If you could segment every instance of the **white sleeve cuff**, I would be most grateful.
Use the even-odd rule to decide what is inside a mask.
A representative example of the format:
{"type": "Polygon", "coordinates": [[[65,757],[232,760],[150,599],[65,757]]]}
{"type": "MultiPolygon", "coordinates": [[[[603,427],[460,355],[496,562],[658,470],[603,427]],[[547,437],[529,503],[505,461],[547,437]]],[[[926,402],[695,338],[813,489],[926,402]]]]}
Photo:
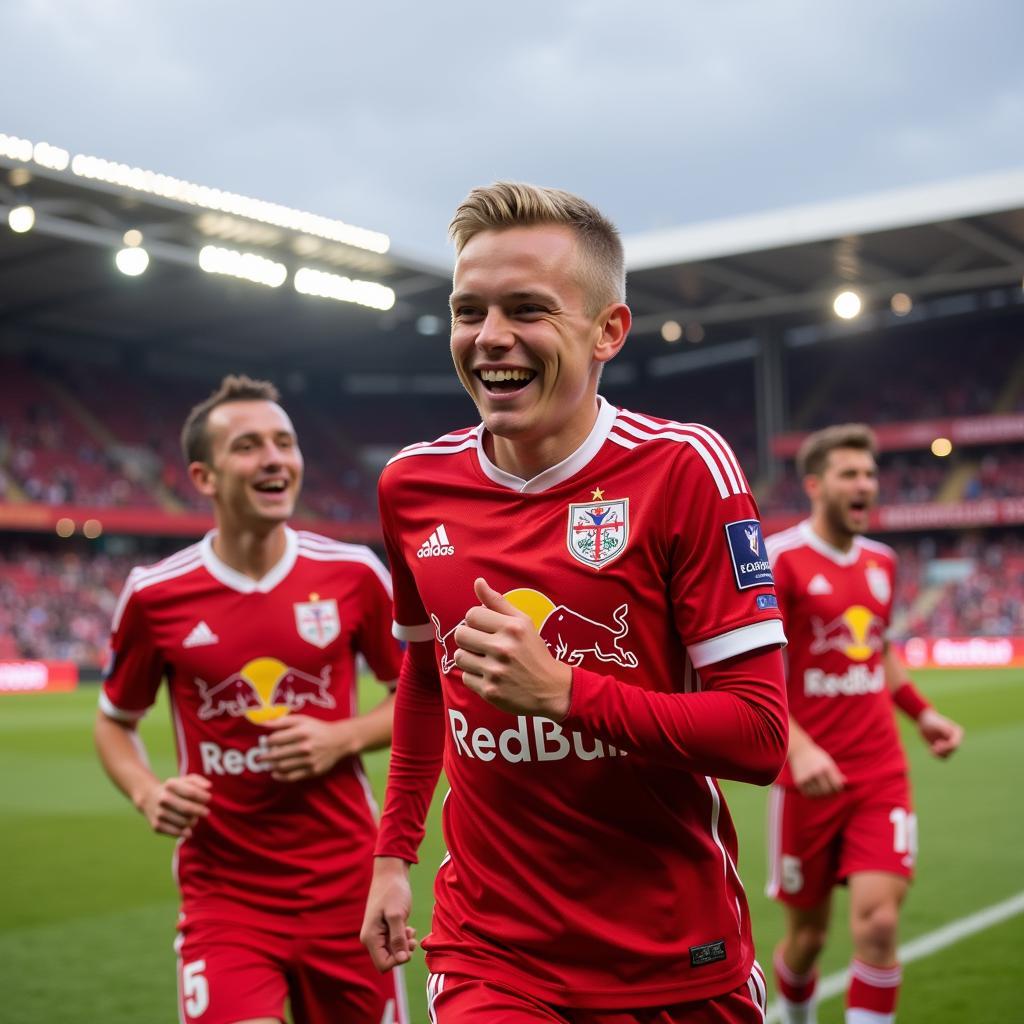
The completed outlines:
{"type": "Polygon", "coordinates": [[[99,708],[105,716],[119,722],[132,723],[140,721],[147,714],[148,709],[136,711],[122,709],[113,704],[108,697],[105,691],[101,688],[99,698],[99,708]]]}
{"type": "Polygon", "coordinates": [[[392,633],[395,638],[402,641],[416,642],[435,640],[435,631],[433,625],[427,624],[407,626],[394,622],[392,626],[392,633]]]}
{"type": "Polygon", "coordinates": [[[778,645],[783,647],[787,642],[782,623],[779,619],[771,619],[746,625],[687,647],[687,650],[693,666],[698,669],[759,648],[778,645]]]}

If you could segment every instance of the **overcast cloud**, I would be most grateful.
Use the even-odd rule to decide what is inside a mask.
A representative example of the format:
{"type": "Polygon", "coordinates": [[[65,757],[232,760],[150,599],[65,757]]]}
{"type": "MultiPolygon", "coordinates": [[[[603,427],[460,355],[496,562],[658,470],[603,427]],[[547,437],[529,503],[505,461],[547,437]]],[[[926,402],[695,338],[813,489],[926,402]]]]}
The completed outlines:
{"type": "Polygon", "coordinates": [[[630,232],[990,171],[1024,167],[1024,5],[1017,0],[833,0],[634,0],[395,3],[242,3],[224,0],[4,0],[0,12],[5,86],[0,101],[0,130],[307,209],[391,233],[397,247],[445,257],[445,227],[453,207],[471,186],[506,176],[565,187],[588,196],[630,232]]]}

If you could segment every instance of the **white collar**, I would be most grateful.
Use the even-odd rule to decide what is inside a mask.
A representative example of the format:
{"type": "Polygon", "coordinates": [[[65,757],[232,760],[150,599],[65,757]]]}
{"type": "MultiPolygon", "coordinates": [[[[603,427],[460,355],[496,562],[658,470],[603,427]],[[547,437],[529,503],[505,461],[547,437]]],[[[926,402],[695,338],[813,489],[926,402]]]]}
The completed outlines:
{"type": "Polygon", "coordinates": [[[576,450],[559,463],[543,471],[528,481],[497,468],[486,454],[483,441],[484,427],[481,423],[476,432],[478,440],[477,451],[481,469],[487,477],[499,485],[521,493],[537,493],[548,489],[570,478],[583,469],[596,455],[604,443],[618,414],[618,410],[598,394],[598,415],[590,434],[576,450]]]}
{"type": "Polygon", "coordinates": [[[290,573],[296,562],[298,554],[298,539],[295,531],[286,526],[285,531],[286,544],[284,553],[277,563],[260,579],[256,580],[242,573],[223,562],[214,551],[212,543],[218,531],[212,530],[205,535],[200,546],[201,555],[204,566],[214,578],[226,586],[241,593],[246,594],[255,592],[266,593],[272,590],[290,573]]]}
{"type": "Polygon", "coordinates": [[[839,565],[846,566],[854,564],[860,556],[861,550],[861,543],[859,535],[854,537],[852,546],[849,551],[843,551],[830,544],[816,533],[809,519],[799,523],[799,528],[807,544],[824,556],[839,565]]]}

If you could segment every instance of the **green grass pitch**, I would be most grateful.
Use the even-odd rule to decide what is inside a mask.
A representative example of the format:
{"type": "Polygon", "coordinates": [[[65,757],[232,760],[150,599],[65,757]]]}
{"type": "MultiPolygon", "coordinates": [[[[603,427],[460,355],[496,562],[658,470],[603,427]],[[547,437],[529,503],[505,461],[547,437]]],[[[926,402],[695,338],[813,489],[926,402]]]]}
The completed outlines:
{"type": "MultiPolygon", "coordinates": [[[[172,950],[177,899],[170,873],[171,842],[153,834],[104,777],[92,751],[91,726],[98,691],[88,685],[72,695],[0,696],[0,1019],[9,1024],[163,1024],[177,1021],[172,950]]],[[[903,728],[913,773],[920,831],[919,875],[904,915],[903,939],[910,939],[1024,890],[1024,818],[1020,794],[1024,745],[1024,671],[919,673],[920,685],[943,711],[966,724],[965,746],[949,764],[932,761],[912,731],[903,728]]],[[[1020,916],[907,966],[899,1019],[902,1024],[985,1023],[1024,1021],[1018,989],[1024,953],[1024,916],[1020,916]]],[[[767,963],[780,930],[780,911],[763,897],[765,791],[731,784],[727,795],[742,838],[740,867],[750,899],[761,961],[767,963]]],[[[414,923],[421,936],[428,930],[432,875],[443,854],[436,800],[421,865],[414,873],[414,923]]],[[[166,709],[157,708],[142,728],[157,771],[171,772],[173,755],[166,709]]],[[[837,894],[833,940],[823,963],[824,974],[843,967],[848,959],[844,893],[837,894]]],[[[423,958],[420,953],[407,973],[413,1022],[425,1023],[423,958]]],[[[368,757],[367,766],[378,793],[382,793],[386,754],[368,757]]],[[[823,1003],[820,1024],[840,1024],[842,997],[823,1003]]]]}

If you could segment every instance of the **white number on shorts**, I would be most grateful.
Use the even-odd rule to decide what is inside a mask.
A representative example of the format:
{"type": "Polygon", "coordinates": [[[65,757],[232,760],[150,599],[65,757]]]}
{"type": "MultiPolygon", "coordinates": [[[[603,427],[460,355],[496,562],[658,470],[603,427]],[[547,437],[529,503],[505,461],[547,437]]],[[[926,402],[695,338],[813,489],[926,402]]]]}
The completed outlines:
{"type": "Polygon", "coordinates": [[[889,817],[894,829],[893,843],[895,852],[899,854],[908,854],[912,857],[916,855],[917,849],[917,820],[915,814],[909,813],[906,809],[897,807],[892,810],[889,817]]]}
{"type": "Polygon", "coordinates": [[[802,871],[802,863],[799,857],[784,854],[781,859],[781,881],[783,891],[790,894],[798,892],[802,889],[804,882],[802,871]]]}
{"type": "Polygon", "coordinates": [[[183,966],[182,973],[182,992],[184,999],[184,1007],[187,1015],[194,1018],[201,1016],[209,1006],[209,989],[207,980],[203,973],[206,967],[205,960],[197,960],[183,966]]]}

